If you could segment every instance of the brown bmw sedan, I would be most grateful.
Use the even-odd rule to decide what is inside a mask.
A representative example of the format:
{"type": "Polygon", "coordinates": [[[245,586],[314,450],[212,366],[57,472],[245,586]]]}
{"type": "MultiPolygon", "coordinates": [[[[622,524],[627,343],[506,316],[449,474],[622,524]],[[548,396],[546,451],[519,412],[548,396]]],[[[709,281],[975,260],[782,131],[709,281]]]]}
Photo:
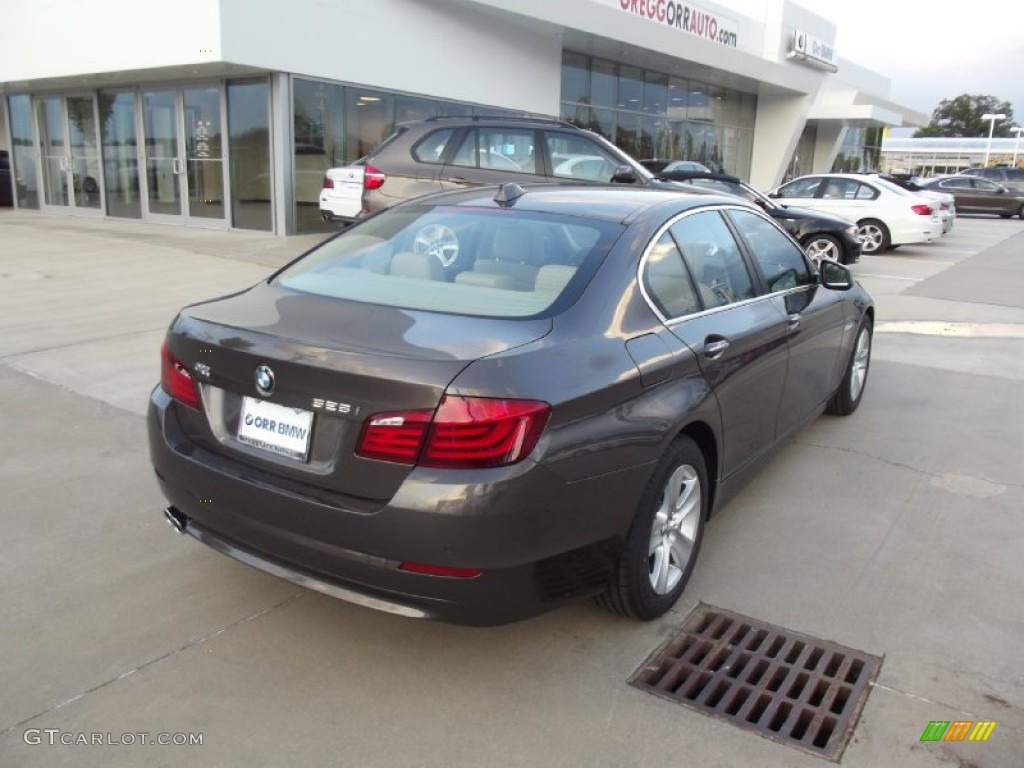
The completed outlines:
{"type": "Polygon", "coordinates": [[[250,289],[184,308],[171,324],[162,353],[162,379],[152,393],[148,417],[150,452],[172,525],[221,552],[291,581],[371,608],[468,624],[511,622],[588,595],[623,615],[650,620],[673,607],[694,567],[706,521],[768,457],[773,447],[824,410],[849,415],[861,401],[869,366],[874,310],[871,299],[842,265],[825,261],[819,274],[795,241],[757,208],[735,198],[630,188],[521,187],[509,184],[420,198],[363,220],[250,289]]]}

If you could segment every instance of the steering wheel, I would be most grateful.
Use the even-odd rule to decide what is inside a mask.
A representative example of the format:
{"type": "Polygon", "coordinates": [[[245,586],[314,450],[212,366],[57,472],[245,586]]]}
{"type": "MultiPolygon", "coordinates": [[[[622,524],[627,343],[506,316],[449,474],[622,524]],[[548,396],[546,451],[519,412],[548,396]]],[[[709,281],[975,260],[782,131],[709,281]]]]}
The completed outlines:
{"type": "Polygon", "coordinates": [[[450,268],[456,261],[460,251],[460,245],[456,233],[450,228],[441,224],[431,224],[426,226],[418,232],[413,241],[413,251],[418,254],[426,254],[437,258],[443,267],[450,268]]]}

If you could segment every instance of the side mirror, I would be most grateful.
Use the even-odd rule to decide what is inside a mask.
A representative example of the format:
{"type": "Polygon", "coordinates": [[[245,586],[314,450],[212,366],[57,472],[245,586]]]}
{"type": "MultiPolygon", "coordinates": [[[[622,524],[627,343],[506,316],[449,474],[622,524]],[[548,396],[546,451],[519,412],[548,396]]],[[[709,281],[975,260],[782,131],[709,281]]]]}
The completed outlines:
{"type": "Polygon", "coordinates": [[[638,180],[634,169],[624,164],[617,166],[611,179],[611,184],[636,184],[638,180]]]}
{"type": "Polygon", "coordinates": [[[853,284],[853,279],[852,274],[846,266],[830,260],[821,260],[819,267],[819,273],[821,280],[821,284],[826,288],[834,290],[849,290],[853,284]]]}
{"type": "Polygon", "coordinates": [[[767,195],[769,198],[776,199],[780,198],[781,196],[778,191],[773,190],[773,191],[768,192],[767,195]]]}

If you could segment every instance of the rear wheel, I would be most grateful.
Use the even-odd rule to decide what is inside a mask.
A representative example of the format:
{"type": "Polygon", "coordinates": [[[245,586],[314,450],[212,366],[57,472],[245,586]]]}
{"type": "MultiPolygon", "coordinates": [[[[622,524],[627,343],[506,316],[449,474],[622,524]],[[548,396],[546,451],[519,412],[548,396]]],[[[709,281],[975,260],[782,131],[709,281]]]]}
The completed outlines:
{"type": "Polygon", "coordinates": [[[805,251],[815,265],[819,265],[823,259],[839,262],[842,263],[842,250],[839,241],[833,236],[823,233],[818,233],[809,237],[804,244],[805,251]]]}
{"type": "Polygon", "coordinates": [[[1018,210],[1018,215],[1020,219],[1024,220],[1024,207],[1023,205],[1019,211],[1018,210]]]}
{"type": "Polygon", "coordinates": [[[869,318],[865,317],[861,321],[853,348],[840,386],[827,405],[827,413],[845,416],[853,413],[859,405],[864,389],[869,369],[873,328],[869,318]]]}
{"type": "Polygon", "coordinates": [[[597,601],[609,610],[631,618],[646,620],[657,618],[672,608],[682,592],[693,570],[702,539],[708,503],[706,463],[699,447],[688,437],[680,437],[670,447],[658,464],[641,498],[637,511],[607,590],[597,601]]]}
{"type": "Polygon", "coordinates": [[[858,234],[862,247],[862,254],[874,254],[885,250],[892,244],[888,228],[880,221],[872,219],[866,219],[858,223],[858,234]]]}

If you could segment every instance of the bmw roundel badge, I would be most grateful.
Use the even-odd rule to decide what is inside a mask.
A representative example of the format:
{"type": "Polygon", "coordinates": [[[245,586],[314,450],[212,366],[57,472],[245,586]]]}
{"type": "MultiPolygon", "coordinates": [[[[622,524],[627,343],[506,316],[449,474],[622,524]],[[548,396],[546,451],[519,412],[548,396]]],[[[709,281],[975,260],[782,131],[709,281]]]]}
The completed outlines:
{"type": "Polygon", "coordinates": [[[275,379],[273,371],[266,365],[260,365],[255,372],[255,385],[257,390],[261,395],[268,396],[272,394],[275,386],[275,379]]]}

